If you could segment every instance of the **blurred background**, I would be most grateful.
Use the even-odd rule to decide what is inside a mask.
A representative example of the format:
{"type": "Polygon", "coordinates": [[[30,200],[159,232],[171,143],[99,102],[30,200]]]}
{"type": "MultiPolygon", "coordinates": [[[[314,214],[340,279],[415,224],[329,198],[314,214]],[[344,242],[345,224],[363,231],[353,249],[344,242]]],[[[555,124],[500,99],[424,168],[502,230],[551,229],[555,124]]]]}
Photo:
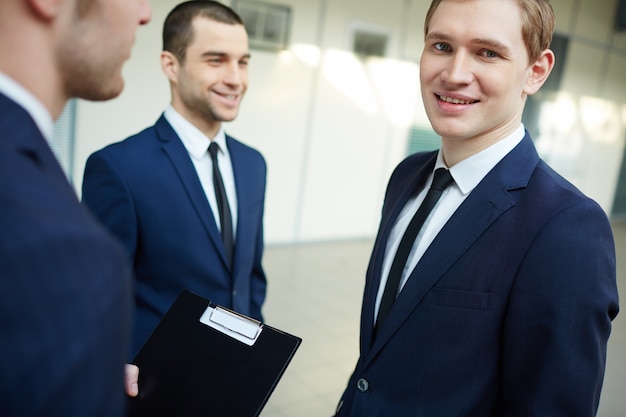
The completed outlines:
{"type": "MultiPolygon", "coordinates": [[[[301,348],[263,413],[264,417],[330,416],[356,360],[360,306],[365,270],[379,218],[386,183],[394,166],[411,152],[439,148],[439,139],[430,128],[421,103],[419,87],[419,59],[423,45],[423,24],[429,0],[233,0],[222,2],[234,7],[245,20],[251,42],[250,84],[238,118],[225,126],[228,133],[263,152],[269,167],[265,218],[266,246],[265,264],[270,282],[265,310],[267,322],[305,338],[301,348]]],[[[612,220],[618,248],[619,283],[623,290],[626,279],[626,165],[624,161],[626,132],[626,0],[551,0],[558,20],[553,45],[557,62],[549,81],[538,94],[530,98],[524,115],[524,125],[532,133],[541,156],[560,173],[600,203],[612,220]]],[[[139,30],[131,61],[124,68],[126,87],[121,97],[106,103],[71,101],[57,124],[53,147],[79,194],[85,160],[94,151],[153,125],[169,101],[169,85],[160,68],[161,30],[166,15],[179,1],[152,0],[153,22],[139,30]]],[[[626,408],[626,328],[618,315],[610,345],[608,369],[599,415],[603,417],[624,417],[626,408]]]]}

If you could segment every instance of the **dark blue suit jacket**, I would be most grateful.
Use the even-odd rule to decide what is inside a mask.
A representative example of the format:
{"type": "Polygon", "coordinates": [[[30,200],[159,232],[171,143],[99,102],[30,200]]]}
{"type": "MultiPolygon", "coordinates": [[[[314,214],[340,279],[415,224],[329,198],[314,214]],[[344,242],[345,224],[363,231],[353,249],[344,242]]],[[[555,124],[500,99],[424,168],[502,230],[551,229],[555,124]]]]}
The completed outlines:
{"type": "Polygon", "coordinates": [[[266,293],[266,281],[261,262],[263,249],[263,217],[266,175],[266,164],[260,153],[228,136],[226,140],[232,162],[238,203],[238,223],[232,271],[226,264],[224,246],[212,212],[188,152],[169,123],[162,115],[155,125],[124,141],[109,146],[91,155],[86,164],[82,194],[83,201],[107,227],[122,240],[134,265],[135,279],[135,315],[132,350],[135,355],[183,288],[210,299],[213,302],[261,320],[261,309],[266,293]]]}
{"type": "Polygon", "coordinates": [[[41,133],[28,113],[14,102],[0,94],[0,416],[47,416],[52,417],[119,416],[124,414],[123,370],[129,343],[131,302],[130,271],[123,249],[80,203],[41,133]]]}
{"type": "Polygon", "coordinates": [[[378,289],[384,253],[389,234],[399,213],[413,192],[421,187],[434,166],[437,153],[421,153],[409,157],[396,168],[388,184],[380,227],[367,272],[361,323],[360,358],[342,399],[343,403],[337,415],[343,417],[450,417],[455,416],[590,417],[595,415],[603,379],[607,344],[612,320],[618,312],[614,244],[609,222],[603,210],[540,160],[528,134],[479,184],[456,211],[434,240],[411,275],[375,339],[372,332],[375,300],[378,289]]]}

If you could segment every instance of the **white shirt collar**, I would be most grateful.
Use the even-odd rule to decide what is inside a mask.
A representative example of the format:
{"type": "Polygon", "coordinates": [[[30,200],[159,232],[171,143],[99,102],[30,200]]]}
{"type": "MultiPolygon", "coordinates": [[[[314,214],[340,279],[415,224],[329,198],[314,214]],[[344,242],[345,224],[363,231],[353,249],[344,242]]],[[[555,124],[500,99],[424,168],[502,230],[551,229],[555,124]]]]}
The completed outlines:
{"type": "Polygon", "coordinates": [[[176,111],[170,104],[164,111],[164,116],[178,135],[184,146],[192,157],[198,159],[202,158],[207,152],[210,141],[216,142],[219,146],[221,151],[228,155],[225,133],[222,125],[214,138],[209,138],[196,127],[176,111]]]}
{"type": "Polygon", "coordinates": [[[0,92],[5,95],[25,109],[30,115],[46,140],[50,141],[53,135],[54,127],[54,122],[51,115],[44,105],[28,90],[4,73],[0,72],[0,92]]]}
{"type": "MultiPolygon", "coordinates": [[[[492,169],[512,150],[521,142],[525,135],[525,129],[523,124],[519,124],[521,125],[511,134],[478,153],[454,165],[450,170],[451,175],[464,196],[469,194],[492,169]]],[[[437,158],[435,169],[442,167],[447,168],[443,160],[442,152],[440,148],[437,158]]]]}

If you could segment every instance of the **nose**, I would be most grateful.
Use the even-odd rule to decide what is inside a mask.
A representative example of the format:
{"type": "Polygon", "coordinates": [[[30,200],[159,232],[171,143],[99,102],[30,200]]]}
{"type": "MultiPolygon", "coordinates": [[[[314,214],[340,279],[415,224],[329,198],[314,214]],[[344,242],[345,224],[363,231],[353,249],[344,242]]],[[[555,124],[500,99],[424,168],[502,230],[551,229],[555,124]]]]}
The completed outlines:
{"type": "Polygon", "coordinates": [[[242,83],[245,78],[245,70],[240,67],[238,62],[234,61],[227,66],[224,76],[224,82],[229,85],[238,86],[242,83]]]}
{"type": "Polygon", "coordinates": [[[444,81],[454,84],[469,84],[473,80],[472,63],[471,57],[468,53],[461,50],[451,55],[446,67],[442,74],[442,77],[444,81]]]}
{"type": "Polygon", "coordinates": [[[152,16],[152,10],[150,2],[150,0],[140,0],[139,19],[139,25],[145,25],[151,20],[152,16]]]}

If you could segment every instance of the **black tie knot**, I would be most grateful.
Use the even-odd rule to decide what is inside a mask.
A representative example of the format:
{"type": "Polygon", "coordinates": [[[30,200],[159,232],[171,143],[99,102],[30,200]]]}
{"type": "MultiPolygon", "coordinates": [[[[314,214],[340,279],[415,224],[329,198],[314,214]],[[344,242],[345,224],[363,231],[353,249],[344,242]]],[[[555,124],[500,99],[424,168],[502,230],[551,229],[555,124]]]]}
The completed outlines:
{"type": "Polygon", "coordinates": [[[212,141],[208,149],[209,152],[213,161],[215,162],[217,159],[217,155],[219,151],[219,145],[215,142],[212,141]]]}
{"type": "Polygon", "coordinates": [[[449,170],[444,168],[438,168],[434,174],[434,178],[432,183],[431,188],[441,191],[445,190],[453,181],[452,177],[449,170]]]}

